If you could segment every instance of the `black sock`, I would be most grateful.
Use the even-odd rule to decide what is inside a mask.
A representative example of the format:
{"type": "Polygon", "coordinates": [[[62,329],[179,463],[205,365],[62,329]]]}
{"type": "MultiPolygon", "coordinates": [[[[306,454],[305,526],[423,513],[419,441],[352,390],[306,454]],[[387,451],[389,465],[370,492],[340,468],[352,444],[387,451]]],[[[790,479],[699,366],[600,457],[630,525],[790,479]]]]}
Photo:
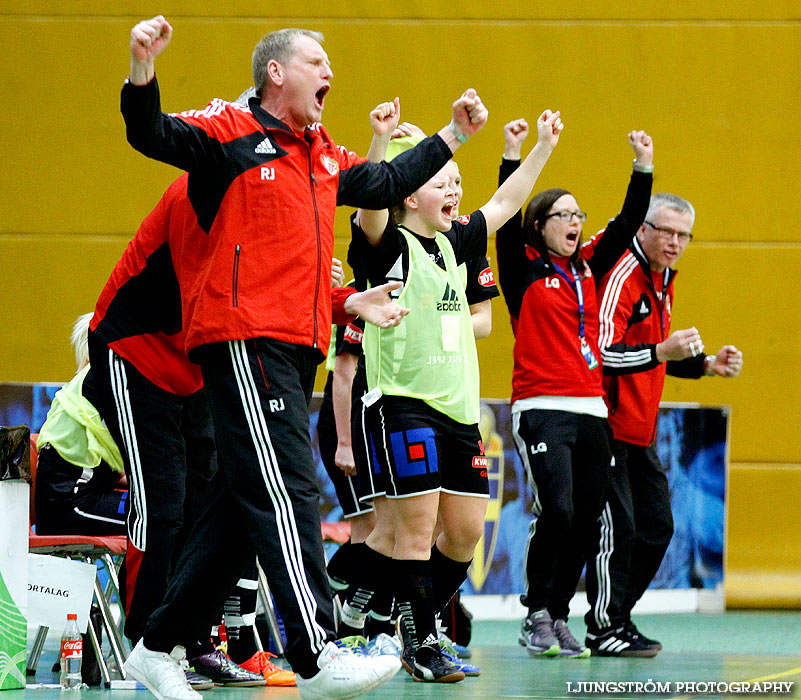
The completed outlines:
{"type": "Polygon", "coordinates": [[[224,604],[225,622],[228,644],[228,656],[236,663],[243,663],[252,657],[258,650],[255,639],[254,628],[256,612],[257,590],[257,571],[255,561],[243,573],[234,590],[224,604]]]}
{"type": "Polygon", "coordinates": [[[431,574],[433,590],[434,608],[437,614],[441,614],[467,577],[467,572],[471,562],[461,562],[451,559],[440,552],[434,544],[431,553],[431,574]]]}
{"type": "Polygon", "coordinates": [[[336,593],[346,590],[352,582],[353,577],[364,557],[364,549],[368,547],[364,542],[354,544],[349,540],[339,547],[329,561],[327,568],[329,580],[332,590],[336,593]]]}
{"type": "Polygon", "coordinates": [[[426,645],[436,645],[437,637],[432,591],[430,560],[394,560],[395,595],[399,612],[416,649],[426,645]]]}
{"type": "Polygon", "coordinates": [[[364,629],[367,616],[373,606],[374,600],[378,594],[381,599],[392,595],[388,589],[392,575],[391,571],[392,559],[372,549],[365,544],[358,551],[361,556],[353,568],[352,583],[348,589],[346,602],[343,606],[341,622],[338,631],[339,637],[364,634],[364,629]]]}
{"type": "Polygon", "coordinates": [[[365,636],[369,639],[373,638],[382,633],[392,636],[395,631],[392,615],[393,611],[394,597],[390,589],[385,589],[377,592],[373,599],[372,605],[372,609],[369,613],[365,625],[365,636]]]}

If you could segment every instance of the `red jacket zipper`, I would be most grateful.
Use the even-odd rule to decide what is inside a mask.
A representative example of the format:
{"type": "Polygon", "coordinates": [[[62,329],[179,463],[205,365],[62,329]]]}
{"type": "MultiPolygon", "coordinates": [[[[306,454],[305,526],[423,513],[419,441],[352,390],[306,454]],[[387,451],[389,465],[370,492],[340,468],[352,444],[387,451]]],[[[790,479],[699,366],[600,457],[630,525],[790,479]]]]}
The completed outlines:
{"type": "Polygon", "coordinates": [[[311,144],[307,142],[307,146],[309,149],[309,161],[310,189],[312,200],[315,220],[317,251],[317,268],[315,286],[313,317],[313,348],[318,348],[318,317],[317,319],[320,284],[321,245],[320,224],[315,190],[316,180],[313,174],[312,161],[312,149],[311,144]]]}
{"type": "Polygon", "coordinates": [[[233,269],[232,292],[232,301],[233,307],[238,307],[238,275],[240,256],[240,246],[238,243],[235,248],[235,253],[233,269]]]}

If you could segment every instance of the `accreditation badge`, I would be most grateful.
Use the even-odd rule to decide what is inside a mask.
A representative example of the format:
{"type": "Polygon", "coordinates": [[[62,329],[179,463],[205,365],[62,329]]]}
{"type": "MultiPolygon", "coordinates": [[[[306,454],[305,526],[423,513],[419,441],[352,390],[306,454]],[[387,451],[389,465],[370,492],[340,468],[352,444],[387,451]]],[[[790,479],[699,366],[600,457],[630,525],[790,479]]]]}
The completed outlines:
{"type": "Polygon", "coordinates": [[[584,338],[581,338],[581,353],[587,363],[590,370],[594,369],[598,366],[598,362],[592,350],[584,338]]]}

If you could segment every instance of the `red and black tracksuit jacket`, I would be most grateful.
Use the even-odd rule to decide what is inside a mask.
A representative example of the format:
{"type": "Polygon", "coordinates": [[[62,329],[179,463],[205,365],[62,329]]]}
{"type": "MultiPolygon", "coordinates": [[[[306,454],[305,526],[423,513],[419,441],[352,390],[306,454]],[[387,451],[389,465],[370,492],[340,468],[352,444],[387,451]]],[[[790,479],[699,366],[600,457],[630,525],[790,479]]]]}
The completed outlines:
{"type": "Polygon", "coordinates": [[[603,360],[603,381],[611,426],[615,439],[641,446],[649,446],[655,438],[659,406],[666,373],[680,377],[697,378],[703,375],[704,355],[677,362],[658,363],[656,356],[656,345],[669,337],[676,271],[670,269],[660,272],[653,272],[637,237],[627,251],[601,281],[599,318],[600,328],[599,344],[603,360]]]}
{"type": "MultiPolygon", "coordinates": [[[[196,291],[191,284],[197,280],[194,267],[205,252],[206,236],[199,230],[196,212],[187,195],[188,176],[184,174],[172,183],[151,213],[146,217],[114,268],[99,297],[90,327],[96,337],[122,357],[130,362],[153,384],[175,395],[189,396],[203,387],[200,367],[187,359],[182,318],[182,298],[192,298],[196,291]]],[[[356,290],[348,288],[338,288],[330,292],[330,261],[325,293],[333,297],[335,322],[344,323],[353,318],[344,312],[344,300],[356,290]]]]}
{"type": "Polygon", "coordinates": [[[144,154],[188,171],[188,196],[198,223],[182,251],[186,273],[181,279],[187,351],[208,343],[262,337],[318,348],[322,354],[328,347],[332,319],[329,293],[335,207],[340,204],[376,209],[392,207],[435,174],[451,156],[450,148],[436,135],[389,163],[370,163],[334,143],[323,126],[317,123],[298,133],[262,109],[254,97],[248,107],[215,99],[206,108],[173,115],[162,114],[156,79],[145,86],[124,85],[120,103],[130,144],[144,154]]]}
{"type": "MultiPolygon", "coordinates": [[[[570,275],[567,259],[554,258],[548,263],[531,247],[523,243],[522,216],[519,212],[498,230],[496,238],[500,285],[509,310],[515,335],[512,401],[537,396],[576,396],[587,397],[603,395],[601,357],[598,342],[598,324],[596,294],[596,283],[614,264],[634,236],[645,216],[650,198],[652,175],[634,171],[632,175],[622,210],[605,228],[582,247],[581,255],[585,263],[585,272],[581,281],[584,299],[585,339],[599,363],[591,370],[580,350],[577,292],[555,271],[554,262],[570,275]]],[[[501,184],[518,167],[519,161],[503,160],[500,172],[501,184]]]]}
{"type": "Polygon", "coordinates": [[[153,384],[174,395],[188,396],[198,391],[203,385],[199,366],[188,361],[185,349],[185,334],[182,329],[181,295],[171,252],[171,234],[197,227],[196,219],[186,196],[187,179],[185,175],[172,183],[151,213],[145,218],[113,270],[99,297],[90,326],[94,336],[131,364],[153,384]]]}

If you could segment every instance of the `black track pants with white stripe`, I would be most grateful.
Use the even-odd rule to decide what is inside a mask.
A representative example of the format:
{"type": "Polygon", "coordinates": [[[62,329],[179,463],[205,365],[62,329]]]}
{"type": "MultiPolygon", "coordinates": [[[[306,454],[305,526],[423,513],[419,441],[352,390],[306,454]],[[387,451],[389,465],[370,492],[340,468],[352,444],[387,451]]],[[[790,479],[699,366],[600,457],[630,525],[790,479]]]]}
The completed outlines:
{"type": "Polygon", "coordinates": [[[144,636],[146,647],[169,652],[175,644],[186,644],[206,634],[243,569],[255,552],[267,576],[287,634],[287,658],[296,672],[308,677],[317,672],[316,660],[325,642],[333,638],[333,609],[323,553],[317,488],[309,432],[308,405],[319,353],[311,348],[265,339],[219,343],[203,347],[199,356],[217,441],[219,471],[211,485],[208,505],[190,535],[172,578],[163,604],[151,619],[144,636]]]}
{"type": "Polygon", "coordinates": [[[536,518],[532,521],[526,546],[525,591],[520,601],[531,610],[547,608],[553,619],[567,619],[569,607],[594,538],[595,524],[605,501],[611,458],[611,431],[605,418],[557,410],[529,409],[513,415],[513,434],[532,489],[534,499],[532,509],[536,518]]]}
{"type": "Polygon", "coordinates": [[[129,509],[127,523],[129,542],[120,580],[126,611],[125,635],[135,643],[142,635],[148,618],[161,603],[167,587],[168,578],[189,528],[197,516],[212,473],[216,469],[214,440],[208,407],[202,391],[188,397],[177,396],[154,385],[127,362],[90,334],[90,362],[96,379],[99,411],[121,451],[129,484],[129,509]]]}
{"type": "Polygon", "coordinates": [[[613,439],[612,447],[616,465],[612,469],[607,503],[600,519],[594,553],[587,561],[587,592],[590,608],[585,618],[589,631],[596,632],[609,628],[618,628],[629,620],[632,609],[648,587],[660,565],[673,533],[673,524],[668,483],[653,446],[644,447],[613,439]]]}

